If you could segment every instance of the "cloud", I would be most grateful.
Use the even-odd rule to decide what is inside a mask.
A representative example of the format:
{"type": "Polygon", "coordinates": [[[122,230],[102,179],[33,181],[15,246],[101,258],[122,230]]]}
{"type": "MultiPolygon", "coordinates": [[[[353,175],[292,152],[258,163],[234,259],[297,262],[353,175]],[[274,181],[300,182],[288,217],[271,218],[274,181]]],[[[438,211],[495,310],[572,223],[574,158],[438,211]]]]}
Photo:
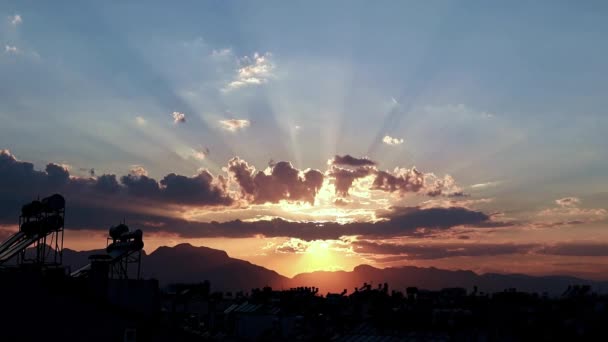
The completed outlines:
{"type": "Polygon", "coordinates": [[[437,259],[465,256],[490,256],[514,254],[523,254],[530,253],[532,249],[538,246],[537,244],[489,243],[450,243],[416,244],[409,243],[405,244],[390,243],[363,240],[352,242],[354,252],[362,254],[383,255],[392,255],[387,261],[385,256],[375,260],[389,262],[401,260],[414,260],[437,259]]]}
{"type": "Polygon", "coordinates": [[[190,205],[217,206],[219,205],[226,206],[233,204],[233,199],[227,194],[226,179],[221,176],[214,178],[212,174],[205,170],[201,170],[197,175],[191,177],[170,173],[158,182],[154,179],[149,177],[143,168],[136,168],[128,175],[120,178],[120,182],[124,187],[129,195],[146,200],[158,201],[162,204],[172,203],[190,205]]]}
{"type": "Polygon", "coordinates": [[[555,201],[557,205],[563,208],[570,208],[578,206],[581,202],[579,198],[573,197],[567,197],[559,199],[555,201]]]}
{"type": "Polygon", "coordinates": [[[16,54],[20,52],[20,50],[15,46],[5,45],[5,53],[14,54],[16,54]]]}
{"type": "Polygon", "coordinates": [[[61,192],[66,198],[70,207],[70,227],[77,229],[106,229],[109,224],[126,217],[152,231],[163,231],[177,234],[183,237],[249,237],[257,235],[293,237],[305,240],[317,240],[338,239],[343,236],[361,235],[370,238],[380,238],[400,236],[424,237],[431,233],[462,226],[483,227],[495,227],[500,224],[484,213],[460,207],[427,208],[417,207],[394,207],[382,212],[377,222],[352,222],[343,224],[336,222],[293,222],[279,219],[244,222],[237,220],[220,223],[189,221],[177,216],[183,214],[185,210],[201,209],[219,211],[224,209],[237,210],[248,207],[243,205],[262,205],[268,203],[304,203],[313,204],[326,176],[321,171],[312,169],[298,170],[290,163],[284,161],[273,163],[265,170],[259,171],[245,161],[238,158],[231,159],[224,170],[229,176],[215,175],[203,169],[191,177],[172,173],[158,180],[152,178],[142,166],[134,165],[128,175],[120,176],[109,174],[83,178],[73,176],[65,165],[49,163],[43,171],[35,170],[32,163],[20,161],[7,150],[0,150],[0,223],[13,223],[22,205],[37,197],[61,192]],[[146,222],[162,223],[162,225],[147,226],[146,222]],[[238,192],[228,189],[236,187],[238,192]]]}
{"type": "Polygon", "coordinates": [[[392,174],[386,171],[379,171],[374,181],[372,188],[389,192],[393,192],[397,191],[401,193],[412,192],[419,192],[424,186],[424,174],[414,167],[410,169],[400,168],[395,169],[394,174],[392,174]]]}
{"type": "Polygon", "coordinates": [[[173,112],[172,115],[175,124],[176,123],[184,123],[186,120],[185,114],[180,112],[173,112]]]}
{"type": "Polygon", "coordinates": [[[13,15],[15,16],[10,16],[9,19],[10,23],[15,26],[16,26],[22,23],[22,19],[21,15],[17,14],[13,15]]]}
{"type": "Polygon", "coordinates": [[[328,161],[329,168],[328,175],[333,178],[336,188],[336,193],[341,196],[346,196],[354,181],[354,180],[365,177],[369,175],[375,175],[371,188],[371,190],[380,190],[391,193],[396,192],[403,196],[407,193],[413,193],[422,194],[433,197],[441,196],[454,197],[460,197],[467,196],[449,174],[441,178],[432,173],[423,173],[419,171],[414,167],[410,169],[404,168],[395,168],[393,172],[385,171],[381,171],[376,168],[377,163],[367,158],[356,158],[349,155],[341,156],[337,155],[328,161]],[[339,167],[339,166],[345,166],[349,169],[339,167]]]}
{"type": "Polygon", "coordinates": [[[229,48],[226,48],[222,49],[213,49],[211,53],[211,56],[214,57],[224,57],[231,56],[232,54],[232,50],[229,48]]]}
{"type": "Polygon", "coordinates": [[[480,189],[492,187],[498,186],[501,182],[499,181],[495,181],[493,182],[479,183],[471,185],[470,187],[474,189],[480,189]]]}
{"type": "MultiPolygon", "coordinates": [[[[465,225],[483,228],[483,224],[491,221],[489,216],[482,213],[460,208],[421,209],[415,206],[384,221],[375,222],[356,222],[341,224],[336,222],[296,221],[289,221],[278,218],[267,220],[249,221],[235,220],[223,222],[203,222],[187,221],[182,219],[150,215],[134,214],[129,214],[130,222],[150,222],[163,223],[163,225],[146,226],[147,230],[168,232],[176,234],[184,238],[195,238],[216,237],[239,238],[259,236],[272,237],[293,237],[304,241],[323,240],[337,240],[345,236],[359,236],[366,239],[379,239],[408,236],[422,237],[421,228],[426,228],[427,232],[447,230],[465,225]]],[[[111,215],[102,211],[97,214],[91,213],[87,215],[111,215]]]]}
{"type": "Polygon", "coordinates": [[[564,242],[545,246],[538,251],[539,254],[566,256],[608,256],[608,243],[592,242],[564,242]]]}
{"type": "Polygon", "coordinates": [[[147,120],[144,117],[140,116],[136,116],[135,119],[136,124],[140,126],[145,126],[147,124],[147,120]]]}
{"type": "Polygon", "coordinates": [[[148,176],[148,172],[147,171],[143,166],[139,165],[132,165],[131,170],[130,168],[129,174],[137,177],[144,176],[148,176]]]}
{"type": "MultiPolygon", "coordinates": [[[[580,208],[581,200],[576,197],[566,197],[555,200],[557,207],[543,210],[538,213],[538,216],[565,221],[565,224],[569,225],[573,222],[592,222],[602,220],[608,217],[608,211],[601,208],[593,208],[589,209],[585,208],[580,208]]],[[[545,225],[553,223],[557,226],[559,222],[544,222],[545,225]]]]}
{"type": "Polygon", "coordinates": [[[409,193],[419,193],[434,197],[442,195],[452,197],[460,197],[465,195],[460,188],[456,185],[454,179],[449,175],[445,175],[442,179],[431,173],[422,173],[414,167],[410,169],[404,168],[396,168],[392,173],[385,171],[378,171],[372,185],[372,189],[381,190],[388,192],[396,192],[402,195],[409,193]]]}
{"type": "Polygon", "coordinates": [[[383,143],[384,143],[388,145],[398,145],[403,143],[404,141],[404,139],[395,138],[388,135],[387,135],[382,139],[383,143]]]}
{"type": "Polygon", "coordinates": [[[226,90],[230,90],[252,85],[258,85],[267,83],[269,79],[273,77],[273,71],[275,67],[271,60],[272,55],[270,53],[260,54],[256,52],[252,57],[245,56],[239,60],[239,69],[238,69],[234,80],[227,85],[226,90]]]}
{"type": "Polygon", "coordinates": [[[294,168],[291,163],[282,161],[271,165],[267,171],[256,171],[255,168],[237,157],[230,160],[226,169],[230,174],[232,178],[240,187],[242,197],[252,203],[277,203],[282,200],[286,200],[294,202],[307,202],[313,204],[316,195],[323,183],[323,174],[317,170],[309,169],[302,171],[294,168]]]}
{"type": "Polygon", "coordinates": [[[355,180],[374,174],[376,172],[375,168],[365,166],[354,169],[349,169],[341,168],[335,165],[331,165],[330,169],[327,173],[334,181],[335,191],[339,196],[346,197],[355,180]]]}
{"type": "Polygon", "coordinates": [[[366,157],[360,158],[356,158],[350,155],[338,156],[340,155],[335,155],[335,157],[327,162],[331,165],[353,166],[351,167],[366,166],[374,166],[378,164],[371,160],[366,157]]]}
{"type": "Polygon", "coordinates": [[[226,120],[221,120],[219,121],[222,126],[222,128],[231,132],[235,132],[238,130],[244,129],[250,126],[250,121],[245,119],[230,119],[226,120]]]}
{"type": "Polygon", "coordinates": [[[192,154],[193,157],[198,160],[203,160],[208,156],[210,152],[209,148],[204,148],[202,149],[193,149],[192,154]]]}
{"type": "Polygon", "coordinates": [[[116,175],[105,175],[83,178],[71,176],[65,165],[49,163],[43,171],[35,170],[33,164],[17,160],[8,150],[0,150],[0,222],[7,219],[11,222],[18,213],[21,205],[39,196],[44,196],[54,193],[62,193],[69,202],[81,207],[90,206],[92,211],[106,207],[119,207],[123,216],[139,206],[150,206],[158,209],[174,204],[198,206],[230,206],[233,202],[226,189],[226,180],[223,176],[213,177],[209,172],[204,170],[191,177],[169,174],[159,181],[149,177],[145,168],[136,165],[132,168],[129,175],[118,178],[116,175]]]}
{"type": "Polygon", "coordinates": [[[295,238],[291,238],[279,245],[275,248],[275,252],[279,253],[292,254],[300,254],[305,253],[308,249],[310,245],[310,242],[295,238]]]}

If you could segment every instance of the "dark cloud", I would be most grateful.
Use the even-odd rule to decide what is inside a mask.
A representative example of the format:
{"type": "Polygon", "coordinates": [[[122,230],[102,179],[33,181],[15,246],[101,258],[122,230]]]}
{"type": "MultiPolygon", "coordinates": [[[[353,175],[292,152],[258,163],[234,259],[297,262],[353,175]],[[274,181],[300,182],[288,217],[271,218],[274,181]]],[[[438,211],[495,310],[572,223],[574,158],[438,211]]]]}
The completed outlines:
{"type": "MultiPolygon", "coordinates": [[[[430,234],[434,231],[447,230],[454,227],[465,225],[476,226],[483,214],[472,211],[468,215],[460,210],[439,208],[434,209],[410,208],[385,221],[375,222],[358,222],[343,224],[332,222],[294,222],[281,219],[265,220],[249,222],[238,220],[223,222],[197,222],[159,216],[132,213],[127,216],[131,222],[142,226],[147,231],[163,231],[176,234],[185,238],[222,237],[237,238],[252,237],[258,235],[263,235],[267,237],[292,237],[307,241],[323,239],[338,239],[343,236],[350,236],[355,235],[367,238],[387,238],[401,236],[420,236],[419,228],[426,228],[426,232],[430,234]]],[[[118,210],[87,208],[71,210],[76,213],[71,215],[72,224],[77,227],[91,227],[92,217],[115,218],[125,214],[118,210]]],[[[111,220],[103,222],[112,224],[111,220]]]]}
{"type": "Polygon", "coordinates": [[[257,171],[246,162],[237,157],[230,160],[227,169],[228,171],[240,187],[243,197],[252,203],[260,204],[267,203],[277,203],[282,200],[286,200],[296,202],[307,202],[312,204],[318,191],[322,185],[324,176],[320,171],[311,169],[301,171],[295,168],[288,162],[283,161],[271,164],[269,174],[262,171],[257,171]]]}
{"type": "Polygon", "coordinates": [[[438,228],[442,228],[463,225],[487,226],[488,223],[492,222],[489,215],[479,211],[470,210],[464,207],[434,208],[430,208],[422,209],[418,207],[393,207],[389,213],[380,216],[390,218],[390,222],[401,225],[413,227],[438,228]]]}
{"type": "Polygon", "coordinates": [[[386,243],[370,241],[356,241],[352,243],[355,252],[363,254],[386,255],[391,255],[390,260],[383,260],[387,257],[380,259],[386,262],[409,259],[407,260],[436,259],[464,256],[490,256],[512,254],[523,254],[531,252],[532,249],[538,246],[534,244],[497,244],[479,243],[423,244],[402,244],[386,243]]]}
{"type": "Polygon", "coordinates": [[[608,243],[588,242],[569,242],[567,243],[562,243],[551,245],[544,246],[542,249],[538,250],[539,254],[553,255],[566,256],[608,256],[608,243]]]}
{"type": "Polygon", "coordinates": [[[121,177],[121,182],[126,188],[129,194],[133,195],[133,196],[150,198],[150,199],[159,197],[160,187],[157,181],[145,175],[138,176],[133,174],[129,174],[129,175],[121,177]]]}
{"type": "Polygon", "coordinates": [[[68,183],[69,179],[69,171],[65,167],[55,164],[51,163],[46,166],[47,179],[49,183],[53,185],[60,186],[68,183]]]}
{"type": "Polygon", "coordinates": [[[11,222],[18,216],[21,205],[36,198],[58,192],[63,194],[71,203],[81,203],[94,202],[100,205],[121,206],[127,208],[139,199],[149,203],[154,202],[158,206],[170,204],[179,204],[209,206],[223,206],[230,205],[233,201],[226,192],[226,181],[222,176],[215,178],[206,171],[201,171],[198,175],[191,177],[170,174],[166,176],[159,182],[141,172],[121,177],[119,183],[115,175],[102,175],[97,178],[83,178],[71,177],[66,167],[51,163],[46,166],[45,171],[38,171],[34,169],[33,164],[17,160],[9,151],[3,149],[0,153],[0,221],[11,222]]]}
{"type": "Polygon", "coordinates": [[[335,190],[337,195],[344,197],[348,196],[348,193],[353,184],[356,179],[362,178],[374,173],[375,169],[371,167],[359,167],[355,169],[347,169],[332,165],[328,171],[328,175],[333,178],[334,182],[335,190]]]}
{"type": "Polygon", "coordinates": [[[467,196],[460,188],[456,186],[454,179],[450,176],[446,175],[442,178],[437,177],[432,173],[423,173],[414,167],[410,169],[405,168],[397,169],[392,173],[385,171],[376,171],[376,177],[372,185],[372,189],[385,191],[391,193],[396,192],[402,195],[409,193],[414,193],[423,194],[432,197],[442,196],[453,197],[463,197],[467,196]]]}
{"type": "Polygon", "coordinates": [[[355,252],[365,254],[376,255],[375,261],[382,262],[392,262],[404,260],[438,259],[442,258],[466,256],[472,257],[481,256],[493,256],[513,254],[547,255],[570,257],[608,257],[608,244],[595,242],[566,242],[549,245],[534,243],[525,244],[509,243],[446,243],[424,244],[402,244],[382,242],[367,240],[359,240],[352,243],[355,252]]]}
{"type": "Polygon", "coordinates": [[[227,195],[226,188],[226,181],[224,177],[220,176],[215,178],[207,171],[203,170],[197,175],[189,177],[172,173],[167,175],[159,182],[145,175],[137,176],[130,174],[121,178],[121,182],[127,190],[129,194],[151,200],[156,200],[169,203],[192,205],[229,205],[234,201],[227,195]]]}
{"type": "Polygon", "coordinates": [[[116,175],[103,175],[98,177],[95,185],[96,189],[102,193],[107,193],[111,194],[119,191],[121,187],[117,180],[116,175]]]}
{"type": "MultiPolygon", "coordinates": [[[[356,235],[368,238],[380,238],[429,234],[459,226],[496,227],[498,223],[485,213],[457,207],[447,208],[392,208],[383,216],[384,220],[375,223],[365,222],[342,224],[334,222],[290,222],[279,219],[254,222],[235,221],[202,223],[188,221],[163,214],[150,214],[165,212],[169,205],[203,206],[220,208],[232,205],[235,200],[228,195],[228,180],[221,176],[215,177],[205,170],[193,176],[170,174],[158,181],[148,175],[144,168],[138,167],[127,176],[105,175],[88,178],[71,177],[68,170],[61,165],[49,164],[44,171],[36,171],[31,163],[19,161],[7,151],[1,151],[0,156],[0,223],[16,223],[21,205],[38,197],[60,192],[66,197],[70,214],[67,225],[71,229],[104,229],[124,218],[137,224],[149,231],[163,231],[185,237],[250,237],[260,234],[272,237],[295,237],[303,240],[334,239],[349,235],[356,235]]],[[[313,203],[319,189],[323,183],[324,175],[318,170],[298,170],[287,162],[272,163],[267,172],[257,171],[245,161],[235,158],[230,161],[226,170],[240,187],[242,199],[254,203],[275,203],[281,200],[313,203]]],[[[358,168],[351,170],[355,175],[371,173],[373,168],[358,168]]],[[[347,185],[339,189],[347,192],[347,185]]]]}
{"type": "Polygon", "coordinates": [[[231,205],[232,199],[226,195],[226,181],[224,177],[218,176],[216,184],[214,184],[214,177],[208,171],[204,170],[194,177],[188,177],[171,173],[164,177],[159,183],[163,186],[161,192],[163,195],[163,199],[170,202],[201,205],[231,205]]]}
{"type": "Polygon", "coordinates": [[[365,166],[374,166],[378,164],[371,160],[366,157],[361,158],[357,158],[350,155],[338,156],[340,155],[336,155],[331,161],[332,164],[337,165],[350,166],[354,167],[365,166]]]}
{"type": "Polygon", "coordinates": [[[398,191],[402,193],[409,192],[419,192],[424,186],[424,174],[415,168],[403,170],[397,175],[394,175],[385,171],[378,171],[372,186],[372,189],[390,192],[398,191]]]}

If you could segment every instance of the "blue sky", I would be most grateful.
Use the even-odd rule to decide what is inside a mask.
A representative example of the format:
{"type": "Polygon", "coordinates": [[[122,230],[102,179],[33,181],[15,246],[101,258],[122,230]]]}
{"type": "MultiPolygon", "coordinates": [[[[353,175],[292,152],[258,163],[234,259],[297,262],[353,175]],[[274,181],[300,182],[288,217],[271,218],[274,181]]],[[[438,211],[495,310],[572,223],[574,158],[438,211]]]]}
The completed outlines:
{"type": "MultiPolygon", "coordinates": [[[[604,1],[549,1],[492,3],[481,1],[370,2],[362,1],[303,2],[181,1],[177,4],[147,1],[65,2],[4,1],[0,6],[0,121],[0,149],[8,149],[19,159],[32,162],[41,170],[49,162],[71,165],[71,174],[84,176],[91,167],[98,173],[126,174],[137,164],[158,180],[170,172],[192,176],[202,167],[218,175],[231,157],[238,156],[263,170],[270,161],[290,161],[297,168],[325,169],[332,156],[345,154],[377,160],[379,169],[417,166],[421,171],[448,174],[475,199],[493,199],[477,208],[522,217],[553,206],[556,199],[572,196],[580,199],[582,208],[608,208],[607,104],[608,6],[604,1]],[[172,112],[184,113],[186,122],[174,122],[172,112]],[[385,135],[395,139],[395,145],[382,142],[385,135]],[[244,120],[230,125],[221,120],[244,120]],[[206,155],[197,159],[196,151],[206,155]]],[[[582,230],[582,237],[590,237],[599,224],[595,221],[582,230]]]]}

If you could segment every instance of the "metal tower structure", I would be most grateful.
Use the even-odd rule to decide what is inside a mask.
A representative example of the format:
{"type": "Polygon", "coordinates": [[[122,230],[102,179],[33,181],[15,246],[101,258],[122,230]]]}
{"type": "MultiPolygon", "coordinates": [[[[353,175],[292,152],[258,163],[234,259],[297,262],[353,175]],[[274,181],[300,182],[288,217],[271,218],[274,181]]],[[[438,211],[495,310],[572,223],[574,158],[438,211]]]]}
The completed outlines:
{"type": "Polygon", "coordinates": [[[65,199],[59,193],[40,200],[36,200],[23,206],[21,212],[19,219],[19,230],[0,245],[0,265],[6,264],[10,260],[16,257],[19,265],[31,264],[36,265],[62,265],[64,232],[65,212],[65,199]],[[33,251],[27,249],[33,245],[33,251]]]}

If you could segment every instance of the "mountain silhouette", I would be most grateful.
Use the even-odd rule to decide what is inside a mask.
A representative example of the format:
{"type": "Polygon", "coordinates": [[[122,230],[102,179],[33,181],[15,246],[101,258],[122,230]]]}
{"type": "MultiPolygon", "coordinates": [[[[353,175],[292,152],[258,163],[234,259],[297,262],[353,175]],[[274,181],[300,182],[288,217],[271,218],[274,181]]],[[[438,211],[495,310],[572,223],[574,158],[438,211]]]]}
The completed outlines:
{"type": "Polygon", "coordinates": [[[277,284],[286,283],[289,279],[276,272],[243,260],[229,257],[225,251],[204,247],[195,247],[186,243],[171,247],[161,247],[142,260],[144,275],[155,277],[163,284],[167,284],[180,282],[191,283],[209,280],[214,290],[234,291],[243,289],[248,290],[255,287],[263,287],[277,284]]]}
{"type": "MultiPolygon", "coordinates": [[[[289,278],[282,276],[276,272],[243,260],[229,257],[225,251],[204,247],[197,247],[185,243],[170,247],[160,247],[149,255],[142,251],[142,275],[147,278],[157,278],[162,286],[175,283],[198,283],[206,280],[210,281],[213,290],[224,291],[249,290],[252,288],[268,286],[280,286],[289,282],[289,278]]],[[[95,254],[103,254],[106,250],[83,251],[79,252],[64,248],[63,264],[74,270],[88,263],[88,256],[95,254]]]]}
{"type": "Polygon", "coordinates": [[[346,288],[350,293],[357,287],[364,283],[375,285],[386,282],[394,289],[403,291],[407,287],[413,286],[430,290],[436,290],[452,287],[462,287],[470,290],[476,285],[480,291],[491,292],[498,292],[512,287],[527,292],[535,292],[556,295],[563,293],[569,285],[582,284],[587,284],[592,286],[594,290],[601,292],[608,292],[608,282],[592,281],[570,276],[533,276],[521,274],[504,274],[488,273],[480,275],[468,270],[445,270],[432,267],[426,268],[412,266],[392,267],[380,269],[367,265],[356,266],[353,271],[336,271],[332,272],[322,271],[298,274],[291,281],[291,285],[312,284],[325,291],[339,292],[346,288]]]}
{"type": "MultiPolygon", "coordinates": [[[[196,247],[185,243],[170,247],[161,247],[150,254],[142,253],[142,272],[144,276],[158,279],[162,285],[177,283],[195,283],[209,280],[214,291],[227,291],[248,290],[258,287],[271,286],[276,289],[303,286],[312,286],[320,288],[320,293],[337,292],[347,289],[349,293],[364,283],[375,285],[387,282],[391,289],[403,291],[406,287],[413,286],[424,289],[435,290],[451,287],[462,287],[470,290],[476,285],[480,291],[491,292],[499,292],[511,287],[522,291],[544,293],[555,295],[561,294],[569,285],[582,284],[591,285],[595,291],[608,292],[608,282],[592,281],[570,276],[534,276],[519,274],[500,274],[492,273],[480,274],[466,270],[449,270],[408,266],[379,269],[368,265],[357,266],[351,271],[321,271],[299,274],[290,279],[274,271],[243,260],[230,257],[225,251],[204,247],[196,247]]],[[[73,270],[88,263],[88,256],[105,252],[103,250],[83,251],[75,251],[65,248],[63,258],[64,264],[73,270]]]]}

